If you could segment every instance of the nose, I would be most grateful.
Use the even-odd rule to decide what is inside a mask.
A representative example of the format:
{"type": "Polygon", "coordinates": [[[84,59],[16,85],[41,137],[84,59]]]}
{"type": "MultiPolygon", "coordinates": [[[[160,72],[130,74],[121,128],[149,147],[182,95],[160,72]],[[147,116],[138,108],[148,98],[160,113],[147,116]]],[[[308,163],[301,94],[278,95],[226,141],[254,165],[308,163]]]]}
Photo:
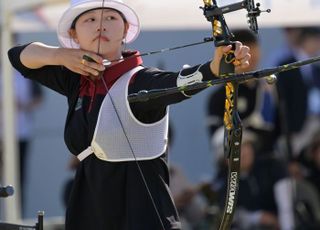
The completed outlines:
{"type": "Polygon", "coordinates": [[[106,31],[106,28],[100,25],[99,25],[97,29],[98,32],[102,31],[106,31]]]}

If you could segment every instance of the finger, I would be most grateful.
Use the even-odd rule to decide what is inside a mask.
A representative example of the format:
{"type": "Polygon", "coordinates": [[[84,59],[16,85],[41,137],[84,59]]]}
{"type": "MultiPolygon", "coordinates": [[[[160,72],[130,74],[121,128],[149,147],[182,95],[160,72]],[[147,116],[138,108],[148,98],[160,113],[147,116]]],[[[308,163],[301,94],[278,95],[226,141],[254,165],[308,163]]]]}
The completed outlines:
{"type": "Polygon", "coordinates": [[[241,64],[239,64],[243,67],[247,67],[248,66],[250,62],[249,63],[251,56],[252,55],[248,54],[246,56],[241,59],[240,60],[241,64]]]}
{"type": "Polygon", "coordinates": [[[88,66],[98,71],[103,71],[105,70],[105,66],[102,64],[102,60],[104,60],[99,56],[95,54],[87,54],[87,53],[82,56],[81,64],[88,66]]]}
{"type": "Polygon", "coordinates": [[[73,71],[81,75],[85,76],[89,76],[89,73],[85,71],[84,71],[80,68],[78,68],[73,71]]]}
{"type": "Polygon", "coordinates": [[[250,61],[251,57],[251,54],[249,53],[247,53],[245,57],[242,58],[242,60],[246,62],[249,61],[250,61]]]}
{"type": "Polygon", "coordinates": [[[250,63],[249,61],[250,61],[251,56],[252,55],[248,54],[246,56],[241,59],[237,59],[232,63],[236,66],[237,70],[245,69],[245,68],[249,67],[250,63]]]}
{"type": "Polygon", "coordinates": [[[235,53],[235,57],[238,59],[242,59],[247,56],[248,53],[249,55],[250,49],[248,46],[242,46],[240,50],[239,49],[238,53],[235,53]]]}
{"type": "Polygon", "coordinates": [[[104,70],[105,68],[104,66],[95,62],[89,61],[88,61],[90,57],[85,55],[84,54],[84,58],[80,61],[81,64],[80,69],[85,72],[87,72],[90,76],[90,74],[94,76],[99,76],[99,72],[104,70]]]}
{"type": "Polygon", "coordinates": [[[227,45],[229,46],[223,46],[222,48],[222,52],[225,53],[229,52],[232,48],[232,45],[227,45]]]}
{"type": "Polygon", "coordinates": [[[235,51],[234,52],[235,56],[238,56],[243,46],[241,42],[237,41],[235,43],[235,51]]]}
{"type": "Polygon", "coordinates": [[[89,66],[93,64],[92,63],[84,59],[81,59],[80,64],[78,67],[82,72],[83,74],[83,72],[88,73],[85,75],[90,75],[90,74],[95,76],[99,75],[99,71],[89,66]]]}
{"type": "Polygon", "coordinates": [[[242,63],[241,62],[240,68],[245,68],[249,67],[250,64],[249,61],[247,61],[242,63]]]}
{"type": "Polygon", "coordinates": [[[83,54],[82,58],[86,59],[89,62],[93,62],[102,64],[103,58],[98,55],[94,53],[89,53],[87,52],[83,54]]]}
{"type": "Polygon", "coordinates": [[[85,77],[89,80],[94,81],[100,77],[98,76],[94,76],[91,74],[85,71],[84,71],[80,68],[75,71],[76,72],[85,77]]]}
{"type": "Polygon", "coordinates": [[[91,66],[85,65],[83,65],[80,67],[82,71],[87,72],[89,74],[94,75],[92,76],[97,76],[99,75],[99,71],[90,67],[91,66]]]}
{"type": "Polygon", "coordinates": [[[102,64],[101,64],[94,62],[87,62],[86,65],[87,66],[98,71],[103,71],[105,70],[105,66],[102,64]]]}

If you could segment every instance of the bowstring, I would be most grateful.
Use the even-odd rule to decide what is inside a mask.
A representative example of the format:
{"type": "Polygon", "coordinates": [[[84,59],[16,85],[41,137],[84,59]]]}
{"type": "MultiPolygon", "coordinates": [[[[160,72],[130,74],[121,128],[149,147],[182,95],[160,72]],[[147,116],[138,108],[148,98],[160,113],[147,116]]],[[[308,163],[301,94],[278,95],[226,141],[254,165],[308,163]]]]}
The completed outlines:
{"type": "Polygon", "coordinates": [[[151,55],[158,54],[166,52],[190,47],[207,43],[215,41],[213,40],[215,39],[211,37],[207,37],[202,40],[204,41],[196,42],[192,43],[178,46],[166,48],[163,48],[159,50],[145,52],[140,54],[135,54],[128,57],[122,57],[117,59],[111,60],[104,59],[103,62],[104,65],[107,66],[114,62],[116,62],[129,59],[132,58],[147,56],[151,55]]]}
{"type": "MultiPolygon", "coordinates": [[[[109,91],[109,89],[105,81],[104,76],[104,72],[100,72],[100,79],[101,79],[106,90],[106,94],[107,94],[110,100],[115,112],[126,139],[128,143],[130,150],[141,177],[144,185],[147,191],[149,197],[151,201],[153,207],[156,213],[158,219],[160,223],[163,230],[165,230],[164,224],[161,218],[160,213],[153,197],[150,189],[146,180],[139,162],[135,154],[131,143],[125,130],[125,128],[119,114],[114,102],[114,101],[109,91]]],[[[97,53],[98,55],[100,54],[100,50],[101,40],[100,38],[102,33],[103,17],[104,9],[104,4],[105,0],[102,0],[101,14],[100,21],[100,28],[97,53]]]]}

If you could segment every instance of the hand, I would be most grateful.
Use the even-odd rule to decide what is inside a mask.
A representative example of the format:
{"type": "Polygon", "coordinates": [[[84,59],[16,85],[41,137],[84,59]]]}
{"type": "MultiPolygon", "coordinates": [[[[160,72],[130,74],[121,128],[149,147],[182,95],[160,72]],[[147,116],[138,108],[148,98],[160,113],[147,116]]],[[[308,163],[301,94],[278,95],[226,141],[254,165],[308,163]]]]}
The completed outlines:
{"type": "Polygon", "coordinates": [[[105,70],[105,68],[103,64],[102,65],[103,58],[96,54],[92,52],[77,49],[59,48],[57,54],[56,53],[56,58],[60,60],[60,64],[65,66],[67,68],[74,72],[82,75],[87,76],[92,80],[95,80],[100,78],[100,72],[105,70]],[[83,59],[84,54],[85,55],[86,55],[92,59],[94,60],[91,62],[83,59]]]}
{"type": "MultiPolygon", "coordinates": [[[[241,72],[241,69],[247,68],[249,65],[249,61],[251,57],[250,53],[250,48],[246,46],[242,45],[242,43],[240,42],[235,42],[236,46],[234,53],[236,59],[234,63],[236,72],[241,72]]],[[[217,76],[219,76],[220,59],[224,58],[224,54],[228,53],[232,48],[232,45],[227,45],[229,46],[225,46],[217,47],[215,51],[214,57],[210,64],[210,68],[213,74],[217,76]]]]}

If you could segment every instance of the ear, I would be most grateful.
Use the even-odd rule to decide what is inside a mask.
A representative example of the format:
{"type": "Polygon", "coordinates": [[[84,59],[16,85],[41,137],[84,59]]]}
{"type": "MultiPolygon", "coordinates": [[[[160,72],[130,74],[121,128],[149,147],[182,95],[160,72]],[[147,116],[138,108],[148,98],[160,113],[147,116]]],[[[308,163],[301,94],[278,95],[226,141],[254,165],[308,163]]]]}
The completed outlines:
{"type": "Polygon", "coordinates": [[[69,29],[68,34],[69,32],[70,37],[75,41],[75,43],[79,44],[79,41],[77,37],[77,33],[76,33],[75,29],[69,29]]]}
{"type": "Polygon", "coordinates": [[[125,23],[125,25],[123,37],[124,39],[126,37],[129,27],[129,23],[125,23]]]}

